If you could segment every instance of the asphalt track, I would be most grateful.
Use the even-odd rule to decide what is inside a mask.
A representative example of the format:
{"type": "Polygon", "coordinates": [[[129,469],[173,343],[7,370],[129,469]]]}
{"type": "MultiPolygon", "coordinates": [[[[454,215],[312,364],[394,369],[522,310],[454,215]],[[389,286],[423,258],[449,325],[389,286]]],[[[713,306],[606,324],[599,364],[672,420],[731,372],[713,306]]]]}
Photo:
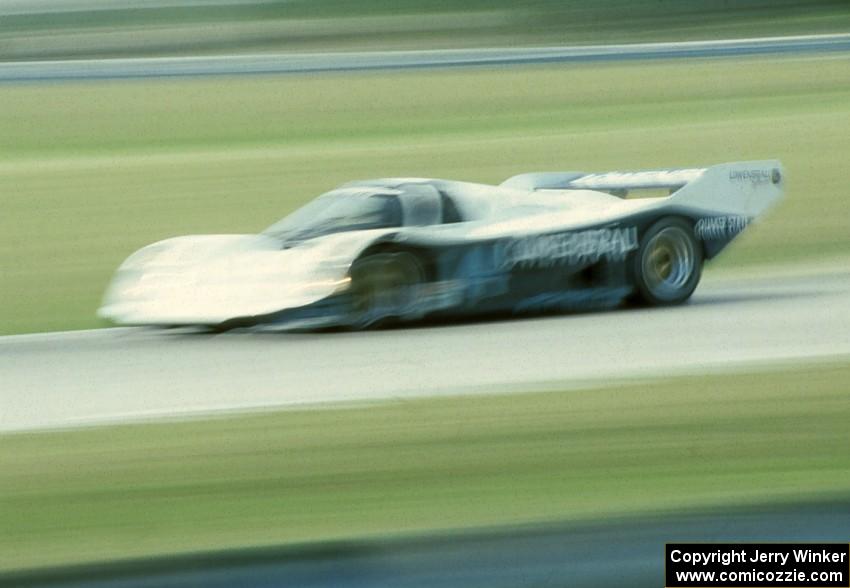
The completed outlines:
{"type": "Polygon", "coordinates": [[[357,52],[335,53],[294,53],[210,56],[11,62],[0,63],[0,82],[22,82],[225,75],[305,73],[448,67],[497,66],[655,59],[708,58],[755,55],[808,54],[850,51],[850,34],[836,34],[727,40],[560,47],[357,52]]]}
{"type": "Polygon", "coordinates": [[[137,329],[116,329],[0,338],[0,430],[8,431],[283,406],[404,398],[431,395],[503,391],[508,392],[601,385],[617,379],[777,365],[821,358],[850,357],[850,268],[793,277],[704,280],[688,305],[674,308],[646,309],[483,321],[355,333],[296,334],[231,332],[217,335],[137,329]]]}
{"type": "Polygon", "coordinates": [[[267,587],[294,586],[305,588],[433,588],[654,587],[664,586],[664,543],[671,542],[763,543],[768,542],[847,543],[850,515],[847,501],[836,501],[727,509],[720,511],[635,518],[595,523],[513,527],[419,537],[367,540],[219,552],[0,575],[0,585],[105,588],[203,586],[209,588],[237,586],[267,587]]]}

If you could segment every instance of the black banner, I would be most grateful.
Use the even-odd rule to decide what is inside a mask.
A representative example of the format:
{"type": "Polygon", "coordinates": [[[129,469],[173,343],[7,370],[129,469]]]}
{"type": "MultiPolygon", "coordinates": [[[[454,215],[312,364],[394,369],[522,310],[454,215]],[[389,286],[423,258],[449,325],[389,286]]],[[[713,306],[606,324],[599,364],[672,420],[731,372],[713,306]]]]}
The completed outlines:
{"type": "Polygon", "coordinates": [[[850,586],[850,555],[847,544],[783,544],[775,543],[707,544],[671,544],[666,544],[665,567],[665,587],[670,588],[730,587],[751,587],[756,588],[791,587],[825,588],[850,586]]]}

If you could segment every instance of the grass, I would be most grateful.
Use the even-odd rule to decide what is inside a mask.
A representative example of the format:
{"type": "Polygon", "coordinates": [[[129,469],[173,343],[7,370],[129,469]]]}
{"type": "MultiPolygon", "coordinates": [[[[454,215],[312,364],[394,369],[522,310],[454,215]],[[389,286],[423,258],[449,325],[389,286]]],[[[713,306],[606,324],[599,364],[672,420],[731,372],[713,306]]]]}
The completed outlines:
{"type": "Polygon", "coordinates": [[[293,411],[189,422],[132,425],[0,436],[0,566],[1,570],[199,550],[530,522],[597,519],[634,513],[649,514],[686,509],[845,495],[850,491],[849,406],[846,395],[850,366],[847,362],[766,373],[691,377],[612,386],[596,390],[398,401],[379,405],[293,411]]]}
{"type": "Polygon", "coordinates": [[[159,239],[182,234],[256,232],[315,195],[349,179],[398,175],[438,177],[495,182],[522,171],[574,169],[593,170],[695,166],[725,161],[779,157],[787,165],[788,198],[762,226],[754,227],[719,261],[720,268],[842,255],[850,249],[847,215],[845,156],[850,150],[850,58],[837,56],[805,59],[764,59],[642,63],[509,69],[23,85],[0,87],[0,284],[0,334],[99,326],[94,313],[112,270],[134,249],[159,239]]]}

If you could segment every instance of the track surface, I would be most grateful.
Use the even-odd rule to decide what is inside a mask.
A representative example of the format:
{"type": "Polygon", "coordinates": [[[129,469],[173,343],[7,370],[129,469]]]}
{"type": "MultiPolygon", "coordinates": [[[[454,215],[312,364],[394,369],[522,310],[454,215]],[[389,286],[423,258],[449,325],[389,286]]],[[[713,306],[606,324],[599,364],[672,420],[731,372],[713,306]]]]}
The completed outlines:
{"type": "Polygon", "coordinates": [[[0,63],[0,82],[136,78],[190,76],[296,73],[446,67],[515,65],[644,59],[703,58],[754,55],[802,54],[850,51],[850,34],[837,34],[728,40],[612,45],[523,48],[465,49],[453,50],[243,55],[16,62],[0,63]]]}
{"type": "Polygon", "coordinates": [[[62,426],[263,407],[481,392],[531,390],[603,384],[614,379],[696,372],[794,360],[850,355],[850,271],[845,271],[780,279],[704,280],[690,304],[678,308],[642,309],[419,327],[360,333],[299,334],[232,333],[209,335],[130,329],[114,329],[73,333],[0,337],[0,431],[62,426]]]}
{"type": "Polygon", "coordinates": [[[19,586],[48,585],[70,587],[104,588],[205,586],[210,588],[231,586],[327,588],[438,587],[448,588],[551,587],[663,587],[664,542],[846,542],[850,519],[848,502],[825,503],[739,509],[708,513],[647,518],[580,525],[549,525],[542,527],[518,527],[470,533],[397,540],[367,540],[321,545],[247,550],[82,567],[19,573],[0,577],[0,584],[19,586]]]}

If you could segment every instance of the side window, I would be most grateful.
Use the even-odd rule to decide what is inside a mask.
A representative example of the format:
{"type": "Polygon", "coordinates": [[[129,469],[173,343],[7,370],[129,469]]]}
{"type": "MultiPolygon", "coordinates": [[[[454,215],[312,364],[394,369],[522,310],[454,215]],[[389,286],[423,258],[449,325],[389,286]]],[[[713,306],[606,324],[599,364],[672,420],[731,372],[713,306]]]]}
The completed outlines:
{"type": "Polygon", "coordinates": [[[404,226],[425,226],[441,224],[443,218],[440,194],[433,186],[424,183],[418,184],[404,184],[403,192],[400,196],[404,222],[404,226]]]}
{"type": "Polygon", "coordinates": [[[443,217],[442,223],[447,224],[461,222],[463,220],[453,200],[447,195],[444,192],[440,191],[440,196],[442,205],[443,217]]]}
{"type": "Polygon", "coordinates": [[[380,213],[376,228],[389,228],[402,226],[402,217],[403,219],[402,207],[398,197],[394,195],[378,194],[370,198],[380,203],[379,206],[380,213]]]}

